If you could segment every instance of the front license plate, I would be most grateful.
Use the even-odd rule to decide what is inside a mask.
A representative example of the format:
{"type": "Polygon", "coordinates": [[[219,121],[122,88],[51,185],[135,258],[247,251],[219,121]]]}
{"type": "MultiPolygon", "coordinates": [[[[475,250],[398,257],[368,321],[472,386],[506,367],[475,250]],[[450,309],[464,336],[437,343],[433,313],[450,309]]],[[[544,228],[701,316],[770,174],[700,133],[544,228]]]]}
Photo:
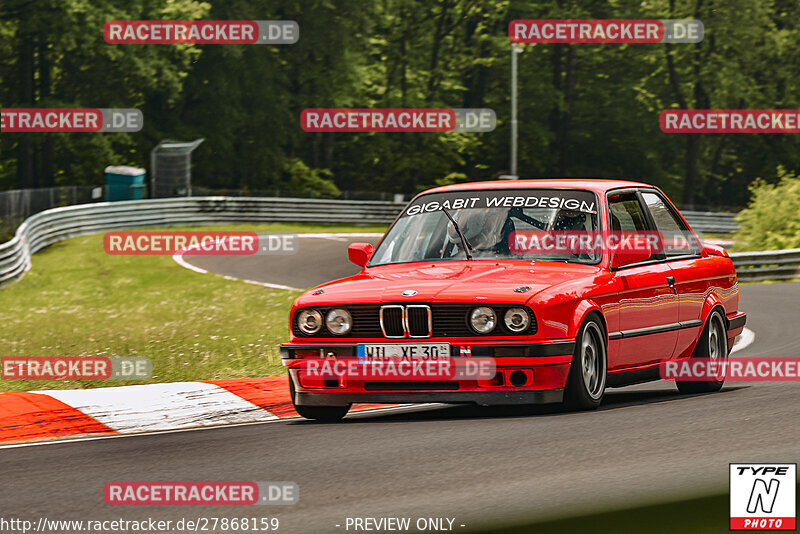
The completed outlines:
{"type": "Polygon", "coordinates": [[[358,344],[356,353],[359,363],[375,361],[401,361],[405,360],[412,361],[448,361],[450,358],[450,345],[447,343],[430,343],[426,344],[358,344]]]}

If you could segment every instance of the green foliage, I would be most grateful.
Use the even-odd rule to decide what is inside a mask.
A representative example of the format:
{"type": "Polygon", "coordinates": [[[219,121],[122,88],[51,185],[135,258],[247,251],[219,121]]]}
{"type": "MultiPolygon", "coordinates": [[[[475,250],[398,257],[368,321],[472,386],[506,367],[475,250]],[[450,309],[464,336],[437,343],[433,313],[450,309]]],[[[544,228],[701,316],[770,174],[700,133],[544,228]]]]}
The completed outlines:
{"type": "Polygon", "coordinates": [[[340,196],[341,192],[332,180],[332,173],[326,169],[310,169],[301,159],[295,158],[285,164],[284,170],[289,176],[287,183],[288,190],[294,192],[311,193],[312,197],[327,198],[335,198],[340,196]]]}
{"type": "MultiPolygon", "coordinates": [[[[279,358],[279,344],[288,339],[288,310],[299,292],[270,289],[211,274],[201,274],[177,267],[170,256],[107,255],[103,250],[101,234],[72,238],[52,245],[33,256],[31,270],[23,279],[0,288],[0,353],[4,356],[145,356],[152,359],[154,375],[147,383],[238,378],[285,374],[279,358]]],[[[249,231],[262,233],[347,232],[384,232],[386,227],[359,227],[336,225],[239,224],[208,227],[174,228],[178,230],[249,231]]],[[[0,391],[89,388],[126,385],[119,381],[17,381],[1,380],[0,391]]]]}
{"type": "Polygon", "coordinates": [[[421,192],[431,188],[436,187],[444,186],[467,181],[467,177],[466,174],[457,172],[452,172],[441,178],[436,179],[432,184],[420,184],[417,188],[417,192],[421,192]]]}
{"type": "Polygon", "coordinates": [[[138,107],[144,112],[145,129],[137,134],[4,134],[0,140],[0,188],[100,182],[102,168],[111,163],[149,167],[149,151],[160,139],[206,139],[194,155],[193,179],[198,186],[232,189],[291,189],[293,160],[330,174],[318,174],[341,189],[411,193],[457,172],[468,181],[491,179],[509,172],[510,96],[510,48],[507,25],[514,18],[701,19],[705,25],[705,40],[695,45],[550,44],[526,45],[518,56],[519,174],[524,177],[581,176],[636,179],[659,185],[682,205],[744,206],[752,177],[769,175],[778,165],[800,169],[800,135],[664,134],[658,126],[659,111],[672,108],[800,109],[800,3],[783,0],[731,0],[723,3],[676,0],[564,2],[560,0],[386,0],[377,3],[348,0],[37,0],[0,0],[0,102],[3,106],[138,107]],[[289,46],[107,45],[102,38],[103,22],[113,19],[198,19],[287,19],[299,22],[302,37],[289,46]],[[489,107],[497,112],[498,128],[492,133],[391,134],[375,133],[306,133],[299,126],[301,110],[313,107],[489,107]]]}
{"type": "Polygon", "coordinates": [[[200,56],[200,48],[190,45],[159,46],[107,45],[102,37],[105,21],[124,19],[198,19],[207,15],[210,5],[196,0],[127,0],[123,2],[111,0],[8,0],[0,3],[0,51],[4,60],[0,63],[0,102],[6,107],[140,108],[144,113],[146,129],[141,134],[3,134],[0,149],[0,160],[26,161],[32,170],[29,174],[15,175],[18,165],[0,167],[0,188],[37,187],[59,184],[93,184],[102,181],[102,169],[109,164],[130,164],[148,166],[148,154],[159,134],[153,132],[155,110],[147,105],[154,99],[164,103],[165,108],[173,111],[181,98],[184,84],[193,63],[200,56]]]}
{"type": "Polygon", "coordinates": [[[777,169],[778,183],[771,184],[759,178],[750,187],[751,199],[748,206],[737,218],[739,229],[736,235],[736,241],[742,243],[742,248],[749,250],[772,250],[794,248],[800,248],[800,177],[793,171],[788,171],[779,165],[777,169]]]}

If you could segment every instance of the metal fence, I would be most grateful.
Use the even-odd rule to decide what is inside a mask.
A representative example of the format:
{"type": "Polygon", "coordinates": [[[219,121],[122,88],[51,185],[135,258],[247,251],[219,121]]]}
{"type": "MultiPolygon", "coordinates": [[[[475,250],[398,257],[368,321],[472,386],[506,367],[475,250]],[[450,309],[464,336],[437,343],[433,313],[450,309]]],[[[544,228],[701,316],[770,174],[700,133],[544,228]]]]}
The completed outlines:
{"type": "Polygon", "coordinates": [[[64,186],[58,187],[0,191],[0,220],[6,225],[11,224],[15,225],[33,214],[55,207],[88,203],[102,200],[102,187],[90,186],[64,186]]]}
{"type": "MultiPolygon", "coordinates": [[[[192,191],[194,196],[218,196],[241,197],[296,198],[321,198],[319,193],[314,190],[301,191],[287,190],[276,188],[270,189],[248,190],[211,188],[207,188],[202,186],[193,186],[192,191]]],[[[370,200],[393,201],[397,197],[404,199],[401,203],[405,203],[405,199],[410,198],[410,195],[386,192],[357,190],[342,190],[340,195],[334,198],[340,200],[370,200]]]]}
{"type": "Polygon", "coordinates": [[[183,142],[171,140],[161,141],[151,152],[151,198],[173,197],[178,196],[185,197],[193,195],[191,179],[191,153],[205,140],[201,138],[191,142],[183,142]]]}
{"type": "MultiPolygon", "coordinates": [[[[112,230],[153,227],[185,226],[242,223],[290,222],[295,223],[389,224],[403,207],[399,204],[382,201],[357,201],[286,198],[230,197],[188,197],[182,198],[105,202],[56,208],[33,214],[21,224],[10,241],[0,244],[0,284],[21,278],[30,267],[32,254],[51,244],[67,238],[112,230]]],[[[742,281],[800,278],[800,249],[783,251],[752,252],[731,254],[742,281]]],[[[705,212],[684,212],[691,225],[707,232],[721,232],[729,223],[729,218],[715,222],[705,212]]]]}
{"type": "Polygon", "coordinates": [[[737,214],[733,213],[703,212],[699,211],[680,210],[682,214],[694,231],[705,233],[730,233],[737,230],[737,224],[735,218],[737,214]]]}
{"type": "Polygon", "coordinates": [[[0,284],[21,278],[30,267],[32,254],[53,243],[73,237],[111,230],[152,227],[186,226],[234,223],[260,223],[273,222],[354,224],[361,225],[390,223],[402,207],[390,202],[276,198],[190,197],[184,198],[107,202],[58,208],[37,213],[25,220],[18,228],[13,239],[0,245],[0,284]]]}
{"type": "MultiPolygon", "coordinates": [[[[0,223],[6,226],[12,225],[16,227],[24,219],[36,213],[52,208],[103,201],[104,186],[63,186],[61,187],[0,191],[0,223]]],[[[730,233],[737,229],[734,213],[724,213],[686,210],[681,212],[695,231],[705,233],[730,233]]],[[[214,189],[197,186],[192,189],[196,196],[254,197],[273,198],[317,198],[315,191],[295,191],[276,189],[254,190],[214,189]]],[[[371,200],[396,202],[398,213],[402,203],[409,199],[409,195],[372,191],[342,191],[337,200],[371,200]]]]}
{"type": "Polygon", "coordinates": [[[736,268],[739,281],[787,280],[800,279],[800,249],[787,249],[789,250],[731,253],[730,255],[736,268]]]}
{"type": "MultiPolygon", "coordinates": [[[[16,228],[25,218],[45,210],[60,207],[97,202],[102,202],[105,198],[105,186],[63,186],[57,187],[0,191],[0,224],[16,228]]],[[[192,189],[196,196],[256,197],[273,198],[318,198],[316,191],[293,191],[277,189],[253,190],[221,189],[211,189],[199,186],[192,189]]],[[[409,195],[372,191],[342,191],[337,200],[377,200],[394,202],[396,198],[406,199],[409,195]]]]}

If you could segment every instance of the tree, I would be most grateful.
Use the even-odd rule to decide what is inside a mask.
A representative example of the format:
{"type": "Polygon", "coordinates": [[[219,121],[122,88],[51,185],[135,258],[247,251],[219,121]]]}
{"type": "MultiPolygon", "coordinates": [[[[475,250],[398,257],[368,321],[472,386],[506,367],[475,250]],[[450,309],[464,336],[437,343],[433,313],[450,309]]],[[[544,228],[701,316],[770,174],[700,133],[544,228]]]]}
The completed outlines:
{"type": "MultiPolygon", "coordinates": [[[[91,2],[83,0],[7,0],[0,4],[0,32],[10,39],[0,47],[4,55],[0,68],[0,79],[5,81],[0,90],[4,107],[143,107],[148,93],[158,93],[165,101],[174,102],[178,99],[191,62],[199,55],[199,48],[188,45],[143,46],[139,45],[107,45],[103,38],[104,22],[116,19],[196,19],[206,15],[208,4],[193,0],[173,0],[169,2],[95,0],[91,2]]],[[[16,163],[16,187],[46,186],[63,181],[70,183],[94,183],[105,163],[131,163],[144,165],[146,153],[136,150],[143,139],[126,134],[3,134],[3,158],[13,154],[16,163]]],[[[10,176],[4,175],[0,182],[13,183],[10,176]]],[[[145,110],[145,124],[151,118],[145,110]]]]}

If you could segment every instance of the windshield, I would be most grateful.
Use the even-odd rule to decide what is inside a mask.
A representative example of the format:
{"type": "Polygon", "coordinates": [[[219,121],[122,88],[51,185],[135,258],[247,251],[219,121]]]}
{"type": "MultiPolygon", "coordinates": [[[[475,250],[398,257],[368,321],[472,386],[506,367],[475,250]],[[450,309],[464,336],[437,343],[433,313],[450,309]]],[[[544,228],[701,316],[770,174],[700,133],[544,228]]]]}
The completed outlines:
{"type": "Polygon", "coordinates": [[[511,189],[507,190],[475,190],[423,195],[413,200],[391,228],[372,256],[369,266],[412,262],[468,259],[470,253],[473,260],[535,260],[560,261],[594,264],[599,262],[602,252],[595,248],[569,246],[569,236],[593,235],[598,231],[597,196],[589,191],[546,189],[511,189]],[[452,217],[464,237],[464,241],[444,210],[452,217]]]}

